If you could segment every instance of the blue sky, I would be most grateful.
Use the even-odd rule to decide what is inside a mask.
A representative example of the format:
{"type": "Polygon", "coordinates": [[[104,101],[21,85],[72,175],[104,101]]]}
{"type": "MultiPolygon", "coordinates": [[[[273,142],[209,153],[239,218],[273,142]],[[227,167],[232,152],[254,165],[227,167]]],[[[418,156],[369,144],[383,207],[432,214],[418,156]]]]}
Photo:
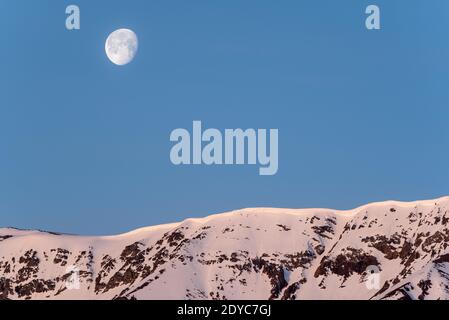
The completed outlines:
{"type": "Polygon", "coordinates": [[[199,1],[46,1],[1,0],[0,5],[0,36],[2,40],[0,76],[0,225],[84,234],[108,234],[122,232],[143,226],[176,221],[239,208],[259,206],[351,208],[367,202],[390,199],[411,200],[437,197],[449,194],[449,89],[449,2],[441,0],[419,1],[286,1],[259,0],[199,1]],[[201,120],[206,128],[279,128],[279,171],[276,176],[262,177],[254,166],[176,167],[170,163],[170,132],[177,127],[190,128],[193,120],[201,120]],[[124,68],[109,63],[104,52],[104,42],[110,32],[123,27],[134,29],[139,38],[139,51],[135,60],[124,68]],[[382,31],[369,31],[364,28],[365,9],[371,3],[381,7],[382,31]],[[81,8],[81,31],[65,30],[65,6],[74,3],[81,8]]]}

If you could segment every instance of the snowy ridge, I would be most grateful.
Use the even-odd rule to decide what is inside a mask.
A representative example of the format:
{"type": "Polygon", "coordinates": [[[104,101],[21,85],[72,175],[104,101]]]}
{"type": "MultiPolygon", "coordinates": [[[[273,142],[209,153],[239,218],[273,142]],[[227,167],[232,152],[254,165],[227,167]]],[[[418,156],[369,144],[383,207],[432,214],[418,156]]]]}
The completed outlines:
{"type": "Polygon", "coordinates": [[[0,229],[0,299],[271,299],[449,299],[449,196],[437,199],[411,202],[389,201],[369,204],[352,210],[255,208],[239,210],[198,219],[188,219],[183,222],[144,228],[120,235],[95,237],[55,234],[47,232],[6,228],[0,229]],[[379,270],[379,287],[369,289],[366,284],[370,276],[367,270],[373,266],[379,270]],[[79,278],[79,289],[74,289],[67,285],[74,276],[79,278]]]}

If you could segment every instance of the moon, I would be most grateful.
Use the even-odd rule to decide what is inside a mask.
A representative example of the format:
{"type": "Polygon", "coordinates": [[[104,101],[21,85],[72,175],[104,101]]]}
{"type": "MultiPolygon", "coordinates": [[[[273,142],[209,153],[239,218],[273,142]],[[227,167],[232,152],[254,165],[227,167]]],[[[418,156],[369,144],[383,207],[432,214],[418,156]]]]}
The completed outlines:
{"type": "Polygon", "coordinates": [[[128,29],[118,29],[110,34],[107,39],[105,44],[105,48],[106,54],[111,62],[117,65],[121,66],[125,65],[129,63],[133,60],[136,55],[138,48],[138,39],[136,34],[132,30],[128,29]]]}

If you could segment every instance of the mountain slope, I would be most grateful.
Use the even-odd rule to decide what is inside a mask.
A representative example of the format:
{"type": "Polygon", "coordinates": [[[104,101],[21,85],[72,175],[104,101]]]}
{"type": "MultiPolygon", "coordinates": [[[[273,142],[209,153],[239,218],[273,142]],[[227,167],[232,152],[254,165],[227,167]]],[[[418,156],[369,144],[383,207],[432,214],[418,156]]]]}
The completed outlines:
{"type": "Polygon", "coordinates": [[[202,219],[190,219],[181,223],[144,228],[122,235],[107,237],[86,237],[55,234],[37,231],[25,231],[8,228],[0,229],[0,299],[449,299],[449,197],[434,200],[405,203],[394,201],[370,204],[350,211],[323,209],[290,210],[286,209],[248,209],[212,216],[202,219]],[[366,285],[377,279],[378,285],[366,285]],[[371,274],[371,269],[379,273],[371,274]]]}

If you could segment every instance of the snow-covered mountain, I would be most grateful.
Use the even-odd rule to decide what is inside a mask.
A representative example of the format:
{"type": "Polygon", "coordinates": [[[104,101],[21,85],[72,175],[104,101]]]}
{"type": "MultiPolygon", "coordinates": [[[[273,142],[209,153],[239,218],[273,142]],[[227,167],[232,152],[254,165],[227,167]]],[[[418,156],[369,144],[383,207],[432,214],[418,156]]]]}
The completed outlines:
{"type": "Polygon", "coordinates": [[[57,234],[38,231],[25,231],[8,228],[0,229],[0,299],[449,299],[449,197],[429,201],[373,203],[350,211],[323,209],[290,210],[286,209],[248,209],[211,216],[203,219],[190,219],[180,223],[144,228],[122,235],[106,237],[87,237],[57,234]]]}

